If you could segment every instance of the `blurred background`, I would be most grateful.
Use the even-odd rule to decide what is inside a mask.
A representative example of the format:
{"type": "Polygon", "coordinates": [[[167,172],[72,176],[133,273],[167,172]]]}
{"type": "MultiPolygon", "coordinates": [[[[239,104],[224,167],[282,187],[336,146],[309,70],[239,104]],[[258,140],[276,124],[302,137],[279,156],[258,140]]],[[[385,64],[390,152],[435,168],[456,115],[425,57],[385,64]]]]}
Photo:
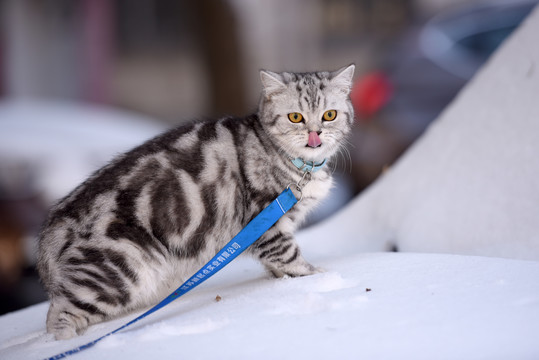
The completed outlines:
{"type": "Polygon", "coordinates": [[[36,235],[49,207],[112,157],[171,127],[196,117],[248,114],[255,111],[259,97],[259,70],[292,71],[334,70],[351,63],[357,64],[352,98],[356,112],[356,124],[351,138],[350,155],[337,159],[337,186],[326,204],[308,220],[308,225],[327,217],[364,189],[412,143],[453,98],[499,45],[529,13],[538,1],[504,0],[489,1],[437,0],[208,0],[189,1],[167,0],[0,0],[0,315],[47,299],[35,273],[36,235]]]}

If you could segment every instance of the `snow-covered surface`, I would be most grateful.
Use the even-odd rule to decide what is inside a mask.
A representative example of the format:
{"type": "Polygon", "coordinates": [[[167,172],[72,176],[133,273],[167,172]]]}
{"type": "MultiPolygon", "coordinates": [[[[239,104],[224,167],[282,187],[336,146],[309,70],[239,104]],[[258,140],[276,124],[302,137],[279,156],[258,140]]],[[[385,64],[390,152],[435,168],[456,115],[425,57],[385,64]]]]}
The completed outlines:
{"type": "MultiPolygon", "coordinates": [[[[325,273],[302,278],[269,279],[258,264],[248,258],[238,259],[200,287],[133,326],[76,355],[73,359],[144,359],[148,358],[219,359],[533,359],[539,358],[539,262],[453,255],[382,253],[347,254],[330,249],[331,242],[316,246],[316,251],[309,251],[308,239],[301,237],[308,259],[326,269],[325,273]]],[[[0,359],[40,359],[86,343],[118,327],[135,316],[129,316],[93,326],[82,336],[66,341],[54,341],[44,330],[47,303],[0,317],[0,359]]]]}
{"type": "Polygon", "coordinates": [[[340,236],[356,240],[353,248],[371,251],[378,251],[396,246],[400,251],[450,253],[539,260],[539,41],[539,7],[532,13],[492,57],[484,67],[414,145],[387,172],[339,214],[317,228],[318,233],[330,234],[338,227],[340,236]]]}

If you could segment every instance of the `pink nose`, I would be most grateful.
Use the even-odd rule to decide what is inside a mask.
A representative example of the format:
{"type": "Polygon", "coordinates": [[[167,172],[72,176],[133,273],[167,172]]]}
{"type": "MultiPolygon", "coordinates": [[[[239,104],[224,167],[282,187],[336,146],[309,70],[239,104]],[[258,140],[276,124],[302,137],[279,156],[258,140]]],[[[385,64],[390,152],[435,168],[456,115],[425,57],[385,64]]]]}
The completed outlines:
{"type": "Polygon", "coordinates": [[[309,134],[308,141],[308,146],[315,148],[321,145],[322,143],[320,138],[317,132],[313,131],[312,130],[309,134]]]}

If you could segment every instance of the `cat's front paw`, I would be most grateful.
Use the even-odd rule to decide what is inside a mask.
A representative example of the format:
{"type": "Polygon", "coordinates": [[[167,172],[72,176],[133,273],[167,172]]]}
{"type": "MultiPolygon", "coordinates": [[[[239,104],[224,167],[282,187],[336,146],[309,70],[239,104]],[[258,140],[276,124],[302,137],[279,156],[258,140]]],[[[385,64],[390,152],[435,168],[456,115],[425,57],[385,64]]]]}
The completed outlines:
{"type": "Polygon", "coordinates": [[[321,267],[314,267],[313,265],[314,269],[314,273],[312,274],[318,274],[327,272],[327,270],[325,268],[321,267]]]}
{"type": "Polygon", "coordinates": [[[324,269],[320,267],[316,267],[306,262],[304,266],[294,270],[292,274],[288,274],[291,276],[305,276],[312,275],[325,272],[325,270],[324,269]]]}
{"type": "Polygon", "coordinates": [[[312,275],[320,273],[325,272],[324,268],[316,267],[306,262],[302,262],[304,263],[296,264],[293,266],[282,266],[278,268],[276,267],[267,267],[271,275],[276,278],[291,277],[298,277],[312,275]]]}

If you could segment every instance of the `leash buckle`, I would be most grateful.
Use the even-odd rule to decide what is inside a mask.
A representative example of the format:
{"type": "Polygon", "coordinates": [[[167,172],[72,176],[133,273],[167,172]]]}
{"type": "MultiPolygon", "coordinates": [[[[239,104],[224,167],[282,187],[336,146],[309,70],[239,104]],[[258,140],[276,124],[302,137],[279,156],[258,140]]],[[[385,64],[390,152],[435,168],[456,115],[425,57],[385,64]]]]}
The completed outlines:
{"type": "Polygon", "coordinates": [[[288,190],[292,186],[294,186],[296,190],[300,193],[300,196],[298,200],[298,204],[302,199],[303,197],[303,193],[302,190],[304,186],[308,184],[311,181],[314,168],[313,166],[310,170],[305,170],[300,180],[296,183],[290,183],[287,187],[288,190]]]}

